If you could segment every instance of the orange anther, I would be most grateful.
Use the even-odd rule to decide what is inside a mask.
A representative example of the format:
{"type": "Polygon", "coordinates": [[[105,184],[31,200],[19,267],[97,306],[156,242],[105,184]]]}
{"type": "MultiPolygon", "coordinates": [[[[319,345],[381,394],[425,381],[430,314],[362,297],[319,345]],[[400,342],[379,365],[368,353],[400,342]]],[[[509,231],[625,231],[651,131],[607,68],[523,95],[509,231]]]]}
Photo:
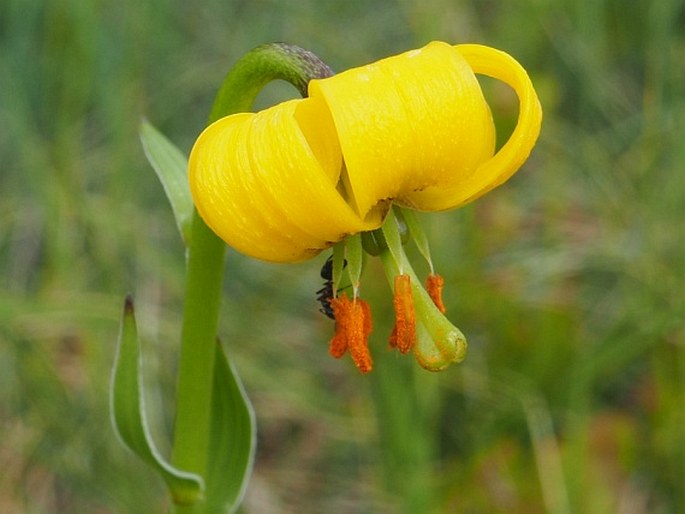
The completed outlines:
{"type": "Polygon", "coordinates": [[[351,303],[346,295],[344,294],[331,300],[330,304],[333,310],[335,321],[335,333],[329,344],[329,353],[335,358],[340,358],[346,353],[348,346],[347,336],[349,315],[351,303]]]}
{"type": "Polygon", "coordinates": [[[336,332],[329,345],[329,353],[336,358],[340,358],[349,350],[353,361],[357,367],[363,374],[372,370],[373,365],[368,346],[368,337],[372,328],[370,308],[367,302],[357,298],[350,300],[345,293],[331,301],[336,323],[336,332]]]}
{"type": "Polygon", "coordinates": [[[403,354],[408,353],[414,345],[416,340],[416,324],[415,313],[411,289],[410,276],[406,274],[396,275],[394,281],[394,296],[393,301],[396,320],[390,340],[391,347],[396,347],[403,354]]]}
{"type": "Polygon", "coordinates": [[[373,365],[368,346],[368,335],[371,329],[370,316],[370,310],[367,303],[360,299],[356,299],[352,302],[351,315],[350,317],[351,321],[348,336],[348,347],[353,361],[361,373],[369,373],[372,369],[373,365]]]}
{"type": "Polygon", "coordinates": [[[369,304],[365,301],[358,299],[362,307],[364,316],[364,323],[363,328],[365,336],[368,338],[373,328],[371,316],[371,310],[369,304]]]}
{"type": "Polygon", "coordinates": [[[427,278],[426,285],[427,291],[430,297],[443,315],[446,311],[446,310],[442,300],[442,292],[444,284],[444,280],[443,277],[437,274],[430,274],[427,278]]]}

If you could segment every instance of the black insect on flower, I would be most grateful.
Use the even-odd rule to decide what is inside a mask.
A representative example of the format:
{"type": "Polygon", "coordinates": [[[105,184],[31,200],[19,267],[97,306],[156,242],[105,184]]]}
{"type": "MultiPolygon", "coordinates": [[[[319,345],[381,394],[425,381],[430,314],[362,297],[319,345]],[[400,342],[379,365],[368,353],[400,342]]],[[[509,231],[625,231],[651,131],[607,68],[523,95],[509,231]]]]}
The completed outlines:
{"type": "MultiPolygon", "coordinates": [[[[317,296],[317,300],[321,305],[320,312],[324,314],[331,319],[335,319],[334,313],[331,305],[331,301],[334,296],[333,271],[333,259],[330,255],[321,268],[320,275],[324,282],[323,287],[316,292],[317,296]]],[[[347,265],[347,261],[344,261],[343,267],[347,265]]]]}

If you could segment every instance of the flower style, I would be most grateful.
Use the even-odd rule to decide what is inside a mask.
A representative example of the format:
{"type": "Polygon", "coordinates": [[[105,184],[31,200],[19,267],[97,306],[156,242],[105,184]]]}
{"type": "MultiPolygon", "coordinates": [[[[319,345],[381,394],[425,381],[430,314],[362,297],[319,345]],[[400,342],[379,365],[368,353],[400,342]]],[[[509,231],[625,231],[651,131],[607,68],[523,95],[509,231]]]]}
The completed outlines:
{"type": "MultiPolygon", "coordinates": [[[[481,45],[456,45],[434,42],[424,47],[309,83],[307,98],[287,101],[257,113],[240,113],[217,120],[200,135],[190,154],[189,175],[191,190],[198,212],[212,230],[237,251],[262,260],[287,263],[309,259],[328,248],[364,234],[365,248],[375,241],[395,292],[394,305],[397,319],[390,344],[405,354],[413,348],[419,362],[428,369],[439,369],[464,357],[465,341],[459,330],[440,321],[446,311],[441,299],[442,279],[431,270],[426,293],[404,254],[400,237],[402,218],[407,218],[410,233],[431,263],[423,237],[409,210],[393,212],[391,205],[422,211],[439,211],[458,208],[508,180],[526,160],[537,139],[543,113],[527,72],[509,54],[481,45]],[[485,74],[511,85],[520,101],[518,122],[508,141],[495,153],[495,127],[475,74],[485,74]]],[[[335,357],[349,350],[360,371],[367,372],[372,365],[365,342],[371,329],[369,309],[358,297],[358,275],[354,276],[358,261],[347,267],[354,286],[354,297],[337,296],[335,286],[331,303],[338,327],[330,349],[335,357]]],[[[334,283],[339,282],[343,266],[340,254],[334,283]]]]}

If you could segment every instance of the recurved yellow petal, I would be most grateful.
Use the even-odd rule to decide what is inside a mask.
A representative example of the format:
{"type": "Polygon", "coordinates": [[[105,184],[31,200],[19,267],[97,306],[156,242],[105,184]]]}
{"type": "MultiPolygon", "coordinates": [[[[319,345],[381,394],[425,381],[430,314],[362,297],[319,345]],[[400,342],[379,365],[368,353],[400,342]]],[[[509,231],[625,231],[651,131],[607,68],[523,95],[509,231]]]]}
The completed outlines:
{"type": "Polygon", "coordinates": [[[465,58],[447,43],[434,42],[421,49],[403,53],[360,68],[355,68],[326,79],[311,81],[308,92],[312,98],[325,100],[334,122],[347,170],[351,200],[362,217],[381,200],[390,199],[414,206],[412,193],[430,187],[453,187],[469,178],[480,164],[494,153],[494,128],[490,112],[474,74],[465,58]]]}
{"type": "Polygon", "coordinates": [[[448,187],[435,185],[409,194],[409,202],[419,209],[434,211],[452,209],[463,205],[486,193],[509,179],[527,159],[537,140],[542,122],[542,111],[537,95],[528,75],[521,65],[513,58],[504,52],[485,46],[468,44],[454,47],[464,58],[475,73],[486,75],[502,81],[509,85],[518,96],[520,105],[517,125],[507,142],[493,157],[482,162],[467,180],[460,181],[448,187]]]}
{"type": "Polygon", "coordinates": [[[264,260],[279,262],[293,262],[311,257],[351,233],[374,229],[380,226],[384,212],[376,210],[362,220],[346,202],[337,189],[342,162],[335,134],[326,131],[326,118],[314,116],[313,107],[304,100],[291,100],[255,114],[245,113],[226,117],[209,126],[200,136],[191,153],[189,168],[191,190],[200,214],[208,225],[231,246],[245,254],[264,260]]]}
{"type": "Polygon", "coordinates": [[[240,170],[250,169],[250,161],[245,143],[253,114],[241,113],[221,119],[205,129],[196,142],[191,153],[189,163],[189,178],[192,195],[199,213],[210,228],[235,249],[249,255],[259,255],[268,260],[270,256],[290,256],[294,259],[301,253],[296,244],[284,233],[280,231],[268,204],[263,197],[261,187],[255,185],[252,173],[240,173],[240,170]]]}

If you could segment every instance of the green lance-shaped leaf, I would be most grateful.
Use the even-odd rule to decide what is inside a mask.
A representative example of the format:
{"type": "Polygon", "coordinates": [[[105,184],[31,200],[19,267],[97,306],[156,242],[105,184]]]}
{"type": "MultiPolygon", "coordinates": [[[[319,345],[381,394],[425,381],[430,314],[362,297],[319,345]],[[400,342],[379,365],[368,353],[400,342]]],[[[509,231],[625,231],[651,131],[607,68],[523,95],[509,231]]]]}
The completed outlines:
{"type": "Polygon", "coordinates": [[[252,469],[256,444],[255,415],[251,404],[233,366],[227,358],[221,344],[217,341],[212,402],[212,416],[211,420],[207,476],[206,503],[208,513],[233,513],[241,503],[252,469]]]}
{"type": "Polygon", "coordinates": [[[186,245],[188,244],[192,217],[194,208],[187,178],[187,159],[182,152],[151,124],[144,120],[140,127],[140,137],[146,156],[156,173],[163,187],[173,212],[178,229],[186,245]]]}
{"type": "Polygon", "coordinates": [[[111,412],[114,428],[126,446],[154,469],[166,483],[176,504],[192,504],[202,496],[203,482],[200,476],[177,469],[164,460],[156,448],[152,440],[145,413],[141,371],[141,355],[132,299],[129,295],[126,299],[121,325],[110,392],[111,412]]]}

